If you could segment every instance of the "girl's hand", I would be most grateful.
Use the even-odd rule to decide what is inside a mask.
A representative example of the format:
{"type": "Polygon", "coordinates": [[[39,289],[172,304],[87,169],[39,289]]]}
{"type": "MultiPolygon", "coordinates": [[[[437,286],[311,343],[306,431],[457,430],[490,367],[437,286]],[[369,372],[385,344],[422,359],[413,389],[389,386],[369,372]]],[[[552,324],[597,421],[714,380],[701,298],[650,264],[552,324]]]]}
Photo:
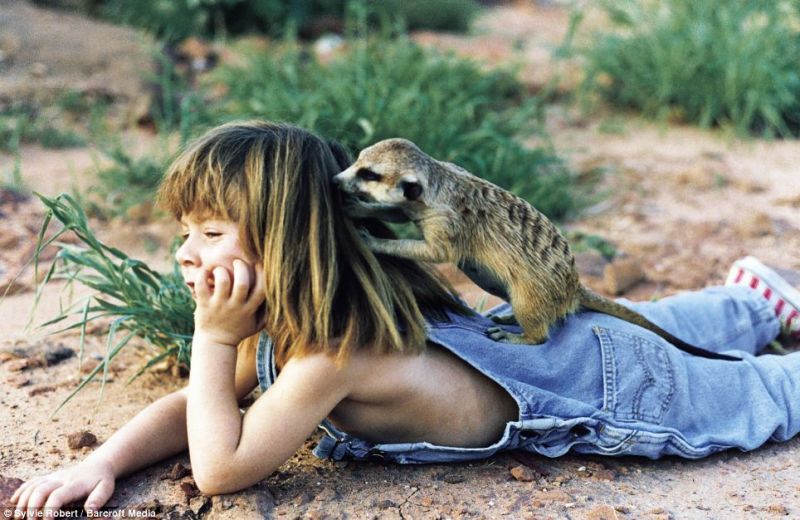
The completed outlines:
{"type": "Polygon", "coordinates": [[[34,511],[45,508],[54,510],[84,497],[88,497],[84,504],[86,510],[92,509],[97,510],[107,502],[113,493],[115,486],[115,475],[110,464],[102,460],[88,458],[82,462],[74,466],[60,470],[48,475],[33,478],[22,484],[11,497],[10,502],[15,505],[17,510],[23,512],[28,511],[27,518],[33,518],[34,511]]]}
{"type": "Polygon", "coordinates": [[[194,285],[196,297],[195,324],[195,335],[200,335],[213,342],[234,347],[243,339],[256,333],[264,326],[264,315],[260,308],[265,299],[264,293],[263,276],[259,269],[251,270],[251,266],[239,259],[234,259],[233,264],[233,278],[225,267],[218,266],[211,271],[200,271],[194,285]],[[214,279],[213,287],[209,286],[208,278],[214,279]]]}

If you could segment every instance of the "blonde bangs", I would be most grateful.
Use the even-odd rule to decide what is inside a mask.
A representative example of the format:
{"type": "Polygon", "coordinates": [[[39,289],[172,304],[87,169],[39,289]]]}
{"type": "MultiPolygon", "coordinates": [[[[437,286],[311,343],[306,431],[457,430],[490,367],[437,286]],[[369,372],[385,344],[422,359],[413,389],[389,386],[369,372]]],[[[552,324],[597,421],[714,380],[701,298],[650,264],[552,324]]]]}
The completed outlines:
{"type": "Polygon", "coordinates": [[[157,196],[157,203],[179,221],[185,215],[192,213],[199,217],[215,216],[233,221],[240,221],[242,201],[246,199],[246,189],[242,182],[242,176],[231,172],[231,154],[208,136],[182,153],[169,167],[160,185],[157,196]]]}

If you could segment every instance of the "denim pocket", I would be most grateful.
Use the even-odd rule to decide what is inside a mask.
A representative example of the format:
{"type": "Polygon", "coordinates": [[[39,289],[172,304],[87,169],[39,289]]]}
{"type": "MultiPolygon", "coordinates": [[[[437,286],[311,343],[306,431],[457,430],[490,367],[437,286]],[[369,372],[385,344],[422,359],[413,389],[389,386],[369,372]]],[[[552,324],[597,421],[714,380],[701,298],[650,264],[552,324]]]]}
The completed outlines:
{"type": "Polygon", "coordinates": [[[615,419],[622,421],[643,421],[659,425],[670,404],[675,390],[674,370],[666,346],[641,336],[596,326],[593,329],[600,342],[603,366],[603,387],[604,393],[603,410],[612,414],[615,419]]]}

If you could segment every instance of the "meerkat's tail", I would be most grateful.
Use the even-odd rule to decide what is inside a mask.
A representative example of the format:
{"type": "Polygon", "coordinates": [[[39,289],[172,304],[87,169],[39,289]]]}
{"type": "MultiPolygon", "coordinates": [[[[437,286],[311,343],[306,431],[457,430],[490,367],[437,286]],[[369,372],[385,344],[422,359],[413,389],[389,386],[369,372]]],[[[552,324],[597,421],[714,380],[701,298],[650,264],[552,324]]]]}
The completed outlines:
{"type": "Polygon", "coordinates": [[[739,358],[703,349],[687,343],[656,325],[642,315],[614,301],[597,294],[582,285],[579,290],[579,297],[580,305],[590,310],[614,316],[630,323],[636,324],[657,334],[678,348],[690,354],[706,358],[733,361],[740,361],[739,358]]]}

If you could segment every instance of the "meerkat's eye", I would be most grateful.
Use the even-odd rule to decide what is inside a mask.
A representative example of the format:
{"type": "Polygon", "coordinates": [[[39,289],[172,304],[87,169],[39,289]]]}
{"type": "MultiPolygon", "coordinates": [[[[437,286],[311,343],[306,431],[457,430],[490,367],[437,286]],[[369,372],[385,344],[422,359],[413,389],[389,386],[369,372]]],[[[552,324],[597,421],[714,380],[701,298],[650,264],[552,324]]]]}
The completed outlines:
{"type": "Polygon", "coordinates": [[[367,168],[360,168],[356,173],[357,177],[362,180],[367,181],[379,181],[382,176],[373,171],[367,168]]]}
{"type": "Polygon", "coordinates": [[[406,200],[413,201],[418,200],[422,193],[422,186],[418,182],[410,181],[404,181],[400,183],[400,185],[403,191],[403,195],[406,200]]]}

